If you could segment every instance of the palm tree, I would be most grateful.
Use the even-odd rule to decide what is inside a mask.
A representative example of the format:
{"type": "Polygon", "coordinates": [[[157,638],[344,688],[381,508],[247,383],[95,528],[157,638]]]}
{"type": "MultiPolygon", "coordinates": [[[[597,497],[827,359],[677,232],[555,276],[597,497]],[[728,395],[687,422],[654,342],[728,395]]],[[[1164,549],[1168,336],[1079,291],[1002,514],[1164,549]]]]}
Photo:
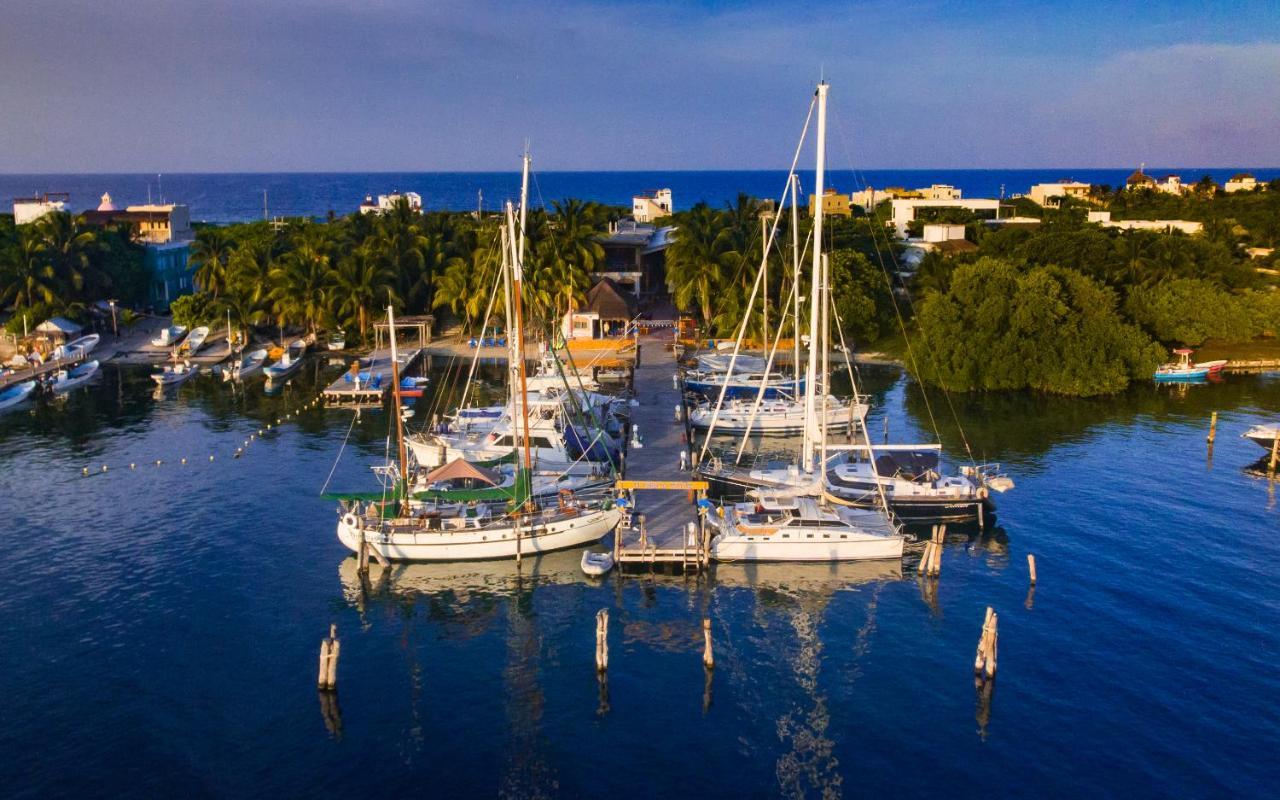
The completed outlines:
{"type": "Polygon", "coordinates": [[[34,224],[43,242],[46,256],[56,278],[70,294],[79,292],[84,284],[84,274],[90,264],[90,252],[97,241],[93,232],[82,229],[77,219],[66,213],[56,212],[44,216],[34,224]]]}
{"type": "Polygon", "coordinates": [[[326,297],[330,284],[329,276],[330,266],[329,256],[319,250],[314,242],[304,241],[282,259],[269,273],[271,288],[269,294],[273,311],[280,326],[296,321],[305,324],[312,333],[323,320],[327,311],[326,297]]]}
{"type": "Polygon", "coordinates": [[[11,303],[15,309],[28,309],[38,303],[53,303],[57,295],[57,281],[53,268],[48,260],[45,243],[37,230],[27,226],[19,229],[17,245],[11,252],[11,257],[4,266],[0,288],[0,302],[11,303]]]}
{"type": "Polygon", "coordinates": [[[340,261],[337,268],[330,273],[332,311],[336,317],[356,322],[362,337],[367,333],[369,309],[383,307],[395,299],[395,275],[377,257],[370,243],[366,242],[358,247],[347,257],[340,261]]]}
{"type": "Polygon", "coordinates": [[[673,286],[676,305],[684,310],[696,305],[704,323],[709,325],[714,318],[713,300],[723,287],[725,273],[722,247],[724,240],[720,235],[722,224],[718,214],[705,203],[700,203],[677,217],[677,230],[672,244],[667,252],[667,280],[673,286]]]}
{"type": "Polygon", "coordinates": [[[232,251],[233,240],[225,229],[218,227],[200,229],[191,248],[190,262],[196,266],[195,281],[204,291],[208,292],[215,298],[225,291],[229,276],[228,265],[232,251]]]}
{"type": "Polygon", "coordinates": [[[555,318],[577,306],[582,301],[591,285],[591,275],[604,258],[604,250],[598,239],[604,231],[599,204],[573,199],[553,202],[556,217],[548,222],[546,234],[538,243],[532,284],[543,298],[543,317],[548,320],[555,318]]]}
{"type": "MultiPolygon", "coordinates": [[[[496,230],[490,230],[489,242],[483,242],[476,246],[467,259],[458,259],[451,262],[438,280],[431,308],[448,307],[454,315],[469,325],[483,314],[493,289],[493,281],[501,264],[500,247],[496,241],[496,230]]],[[[498,305],[493,313],[502,314],[502,308],[498,305]]]]}

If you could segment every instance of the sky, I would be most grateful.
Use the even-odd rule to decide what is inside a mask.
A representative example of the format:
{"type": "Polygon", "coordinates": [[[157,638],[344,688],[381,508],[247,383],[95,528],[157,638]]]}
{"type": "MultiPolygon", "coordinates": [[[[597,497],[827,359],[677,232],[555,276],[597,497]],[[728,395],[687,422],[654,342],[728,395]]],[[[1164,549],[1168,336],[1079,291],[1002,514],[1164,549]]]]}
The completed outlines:
{"type": "Polygon", "coordinates": [[[523,3],[480,0],[0,0],[0,172],[445,171],[511,170],[527,139],[540,170],[763,169],[787,167],[818,78],[831,82],[830,163],[837,168],[989,168],[1175,166],[1280,166],[1280,4],[1274,0],[1193,1],[879,2],[755,2],[547,0],[523,3]]]}

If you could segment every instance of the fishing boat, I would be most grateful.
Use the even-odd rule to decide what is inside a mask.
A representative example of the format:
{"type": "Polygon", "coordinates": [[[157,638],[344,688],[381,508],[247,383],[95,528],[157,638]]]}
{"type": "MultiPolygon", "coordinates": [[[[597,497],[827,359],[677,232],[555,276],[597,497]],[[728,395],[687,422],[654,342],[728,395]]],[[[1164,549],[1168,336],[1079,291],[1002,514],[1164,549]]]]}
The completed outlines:
{"type": "Polygon", "coordinates": [[[305,354],[307,346],[305,340],[299,339],[291,343],[283,352],[279,361],[269,366],[264,367],[263,371],[269,381],[279,381],[291,375],[301,367],[302,359],[305,354]]]}
{"type": "MultiPolygon", "coordinates": [[[[484,504],[468,505],[461,514],[435,516],[413,511],[406,489],[399,491],[399,499],[389,504],[341,505],[337,538],[356,553],[367,547],[380,558],[390,561],[431,561],[512,558],[580,546],[599,540],[614,529],[622,517],[612,498],[582,499],[560,493],[555,504],[540,506],[526,492],[518,492],[510,503],[498,509],[484,504]]],[[[511,304],[514,309],[515,331],[511,367],[521,388],[519,408],[524,410],[514,431],[518,437],[518,474],[527,475],[533,473],[529,406],[525,384],[524,334],[522,288],[523,235],[528,192],[529,157],[524,157],[519,228],[510,202],[507,206],[502,248],[503,268],[509,271],[511,304]]],[[[386,465],[401,476],[408,475],[408,450],[404,434],[393,307],[386,308],[391,349],[395,450],[399,462],[386,465]]]]}
{"type": "Polygon", "coordinates": [[[206,326],[200,326],[193,329],[178,347],[178,354],[186,356],[195,356],[203,346],[211,330],[206,326]]]}
{"type": "Polygon", "coordinates": [[[898,519],[908,522],[956,522],[983,520],[993,509],[989,499],[991,491],[1003,492],[1013,488],[1012,480],[1000,474],[998,466],[988,465],[962,469],[958,474],[945,475],[940,464],[940,445],[877,445],[870,448],[853,445],[846,460],[829,463],[826,472],[826,499],[834,503],[862,508],[876,508],[885,502],[898,519]]]}
{"type": "Polygon", "coordinates": [[[257,349],[244,354],[228,369],[224,371],[224,378],[228,380],[243,380],[261,372],[268,354],[266,349],[257,349]]]}
{"type": "Polygon", "coordinates": [[[152,374],[152,379],[163,388],[180,385],[198,374],[201,366],[185,361],[165,365],[161,371],[152,374]]]}
{"type": "Polygon", "coordinates": [[[1280,437],[1280,425],[1264,425],[1260,424],[1252,427],[1241,436],[1251,441],[1270,452],[1275,445],[1277,437],[1280,437]]]}
{"type": "Polygon", "coordinates": [[[901,558],[903,553],[905,538],[885,515],[877,511],[827,505],[812,497],[778,496],[764,495],[754,502],[738,503],[723,508],[722,515],[714,516],[720,531],[711,540],[711,556],[719,561],[818,561],[829,562],[901,558]]]}
{"type": "Polygon", "coordinates": [[[27,381],[8,387],[0,392],[0,411],[6,411],[16,407],[29,399],[36,387],[36,381],[27,381]]]}
{"type": "Polygon", "coordinates": [[[337,351],[344,350],[346,345],[346,336],[345,331],[339,329],[330,334],[327,340],[327,349],[331,351],[337,351]]]}
{"type": "Polygon", "coordinates": [[[162,329],[159,336],[151,340],[150,344],[155,347],[162,348],[167,348],[171,347],[183,337],[187,330],[185,326],[179,325],[175,325],[162,329]]]}
{"type": "Polygon", "coordinates": [[[1221,372],[1228,362],[1224,360],[1218,360],[1194,363],[1190,361],[1194,350],[1181,348],[1173,351],[1179,360],[1161,366],[1156,370],[1153,377],[1156,382],[1200,382],[1205,380],[1210,376],[1221,372]]]}
{"type": "Polygon", "coordinates": [[[96,375],[99,369],[99,363],[96,359],[81,364],[69,370],[58,370],[50,384],[50,390],[55,394],[60,394],[68,392],[86,383],[96,375]]]}
{"type": "Polygon", "coordinates": [[[59,357],[76,357],[77,355],[82,358],[88,355],[100,342],[100,336],[97,334],[91,334],[86,336],[78,338],[61,346],[60,350],[61,354],[59,357]]]}

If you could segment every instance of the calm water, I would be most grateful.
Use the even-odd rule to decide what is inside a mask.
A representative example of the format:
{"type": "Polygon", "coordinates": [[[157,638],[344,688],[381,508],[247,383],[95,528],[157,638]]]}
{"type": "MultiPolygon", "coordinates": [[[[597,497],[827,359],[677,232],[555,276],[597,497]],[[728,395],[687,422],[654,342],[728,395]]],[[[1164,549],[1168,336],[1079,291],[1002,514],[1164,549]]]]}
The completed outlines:
{"type": "MultiPolygon", "coordinates": [[[[317,496],[350,429],[352,436],[332,479],[336,487],[370,487],[367,467],[382,458],[384,414],[306,411],[231,458],[246,436],[312,397],[321,367],[317,361],[277,399],[203,378],[158,401],[145,371],[106,367],[101,383],[68,399],[0,417],[0,495],[5,505],[0,582],[0,782],[9,796],[480,796],[1044,796],[1048,797],[1263,796],[1279,777],[1279,515],[1266,483],[1243,471],[1263,453],[1237,434],[1280,407],[1280,377],[1244,377],[1183,391],[1144,386],[1116,399],[1076,401],[1005,395],[957,399],[975,453],[1006,464],[1019,486],[1000,500],[998,527],[986,536],[952,533],[935,593],[916,581],[912,558],[901,565],[720,567],[709,581],[672,578],[587,581],[577,570],[576,552],[530,562],[519,580],[510,564],[402,568],[364,594],[334,533],[334,509],[317,496]],[[1001,612],[1000,675],[988,704],[974,689],[971,666],[985,605],[1001,612]],[[316,648],[331,621],[341,635],[340,728],[315,691],[316,648]],[[594,613],[611,611],[611,658],[605,710],[593,666],[594,613]],[[713,619],[717,664],[709,687],[700,664],[699,619],[713,619]],[[1204,438],[1210,409],[1221,411],[1217,449],[1207,464],[1204,438]],[[1028,594],[1025,556],[1038,557],[1040,586],[1028,594]]],[[[863,373],[898,437],[927,429],[921,397],[892,369],[863,373]]],[[[954,454],[961,446],[949,422],[943,439],[954,454]]]]}
{"type": "MultiPolygon", "coordinates": [[[[497,210],[505,200],[519,195],[519,175],[514,173],[345,173],[32,175],[0,175],[0,208],[7,208],[10,198],[48,192],[69,192],[73,210],[96,208],[103,193],[109,191],[118,207],[160,198],[190,205],[193,220],[224,222],[263,219],[263,192],[266,191],[269,215],[325,217],[331,210],[340,215],[354,212],[365,196],[397,191],[418,191],[428,209],[475,210],[482,192],[484,207],[497,210]]],[[[701,199],[718,206],[733,200],[740,191],[764,198],[780,198],[786,183],[786,171],[663,171],[655,172],[536,172],[531,190],[533,202],[539,205],[568,196],[630,207],[632,194],[648,189],[671,187],[677,208],[687,208],[701,199]]],[[[828,175],[827,184],[845,192],[871,185],[917,187],[941,182],[962,188],[965,197],[998,197],[1027,192],[1032,184],[1066,178],[1120,186],[1133,169],[937,170],[868,170],[855,173],[835,167],[828,175]]],[[[1146,170],[1154,175],[1176,172],[1190,183],[1206,173],[1220,184],[1240,169],[1182,167],[1146,170]]],[[[1280,169],[1250,169],[1260,181],[1280,177],[1280,169]]],[[[804,192],[813,186],[812,173],[802,173],[804,192]]]]}

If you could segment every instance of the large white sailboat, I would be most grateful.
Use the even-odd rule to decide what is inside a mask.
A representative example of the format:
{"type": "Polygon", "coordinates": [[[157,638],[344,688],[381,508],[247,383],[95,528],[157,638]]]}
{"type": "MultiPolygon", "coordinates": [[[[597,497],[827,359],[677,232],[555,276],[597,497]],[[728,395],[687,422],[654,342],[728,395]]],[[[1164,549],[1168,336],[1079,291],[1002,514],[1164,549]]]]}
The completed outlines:
{"type": "MultiPolygon", "coordinates": [[[[403,479],[396,481],[391,503],[343,504],[337,528],[338,539],[355,552],[366,546],[383,559],[391,561],[433,561],[514,558],[593,543],[612,531],[621,519],[621,511],[610,498],[580,499],[566,492],[554,503],[539,508],[527,492],[519,492],[506,507],[495,508],[486,504],[468,504],[457,515],[430,514],[411,505],[403,479]]],[[[504,268],[510,270],[515,329],[511,363],[513,386],[519,386],[515,432],[521,460],[518,467],[527,476],[533,472],[530,418],[524,357],[522,288],[523,234],[527,200],[529,157],[524,157],[519,228],[511,204],[507,206],[506,232],[503,244],[504,268]]],[[[398,475],[408,475],[408,458],[401,411],[393,308],[388,307],[396,420],[394,432],[399,460],[398,475]]],[[[528,486],[527,477],[515,483],[528,486]]]]}

